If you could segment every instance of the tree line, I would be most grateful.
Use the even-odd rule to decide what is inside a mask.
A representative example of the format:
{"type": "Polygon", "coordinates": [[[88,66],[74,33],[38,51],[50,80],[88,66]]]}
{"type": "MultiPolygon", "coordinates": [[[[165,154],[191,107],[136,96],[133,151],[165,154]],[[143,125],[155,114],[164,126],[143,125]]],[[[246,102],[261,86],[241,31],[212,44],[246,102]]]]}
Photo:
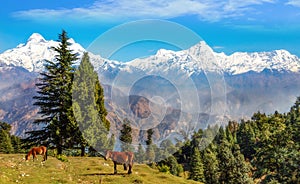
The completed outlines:
{"type": "MultiPolygon", "coordinates": [[[[136,162],[154,165],[161,171],[170,173],[174,175],[181,176],[187,172],[187,178],[209,184],[236,183],[246,184],[251,183],[266,183],[279,184],[283,183],[296,184],[300,183],[300,100],[299,96],[294,104],[287,113],[280,113],[276,111],[272,114],[268,115],[259,112],[254,113],[250,120],[241,120],[241,122],[229,121],[227,126],[217,127],[219,126],[209,126],[204,130],[200,129],[192,135],[192,138],[182,142],[178,141],[175,145],[169,140],[165,140],[158,146],[152,143],[152,136],[153,132],[150,128],[147,132],[146,149],[140,144],[135,154],[136,162]],[[153,160],[161,160],[156,162],[153,160]]],[[[122,140],[124,145],[131,144],[131,129],[128,123],[124,123],[121,133],[122,140]]],[[[122,146],[122,150],[127,151],[128,147],[122,146]]]]}
{"type": "Polygon", "coordinates": [[[12,135],[10,134],[11,126],[10,124],[4,122],[0,122],[0,153],[17,153],[24,152],[24,150],[22,147],[22,142],[20,138],[14,135],[12,135]]]}

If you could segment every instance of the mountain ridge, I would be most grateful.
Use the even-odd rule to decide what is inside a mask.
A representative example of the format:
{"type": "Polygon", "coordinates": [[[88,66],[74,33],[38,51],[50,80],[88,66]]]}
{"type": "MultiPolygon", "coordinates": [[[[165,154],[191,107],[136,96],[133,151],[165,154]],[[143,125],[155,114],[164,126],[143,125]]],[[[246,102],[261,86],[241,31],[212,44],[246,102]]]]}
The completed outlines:
{"type": "MultiPolygon", "coordinates": [[[[198,127],[205,128],[206,124],[231,119],[237,120],[242,117],[249,117],[258,110],[268,113],[277,110],[286,112],[295,100],[300,90],[300,65],[299,58],[285,50],[277,50],[269,52],[237,52],[227,56],[223,53],[217,53],[203,41],[188,49],[179,51],[173,51],[162,49],[158,50],[156,54],[145,58],[140,58],[124,63],[103,58],[99,56],[89,52],[90,60],[98,74],[105,93],[105,105],[108,110],[108,118],[112,125],[111,129],[116,135],[125,117],[131,118],[137,127],[148,127],[152,124],[157,138],[172,137],[177,132],[184,130],[191,134],[198,127]]],[[[26,43],[20,44],[15,48],[6,51],[0,55],[0,120],[10,123],[12,127],[12,134],[24,137],[26,131],[37,129],[32,123],[37,116],[38,108],[34,106],[32,97],[36,95],[35,83],[39,74],[43,69],[45,59],[55,61],[55,52],[51,48],[60,44],[54,40],[47,41],[40,34],[36,33],[29,37],[26,43]]],[[[87,51],[80,45],[70,38],[71,49],[79,58],[73,65],[79,65],[82,54],[87,51]]]]}
{"type": "MultiPolygon", "coordinates": [[[[90,53],[91,61],[97,70],[113,70],[116,68],[129,71],[134,70],[142,70],[149,72],[162,71],[168,69],[181,70],[190,75],[204,71],[216,71],[226,73],[233,75],[245,73],[251,71],[260,72],[266,69],[282,71],[299,72],[300,70],[300,59],[286,50],[276,50],[268,52],[236,52],[230,55],[214,52],[212,48],[203,41],[200,41],[199,43],[185,50],[177,51],[162,49],[158,50],[156,54],[145,58],[137,58],[124,63],[103,58],[101,56],[90,53]],[[209,55],[203,57],[204,54],[209,55]]],[[[23,67],[31,72],[40,72],[43,68],[44,60],[54,60],[55,52],[50,48],[58,46],[58,42],[52,40],[46,41],[43,36],[38,33],[33,33],[28,39],[26,43],[20,44],[15,48],[7,50],[0,54],[0,64],[3,64],[23,67]]],[[[70,49],[81,58],[82,54],[87,50],[70,38],[70,49]]],[[[75,65],[80,63],[78,61],[75,65]]]]}

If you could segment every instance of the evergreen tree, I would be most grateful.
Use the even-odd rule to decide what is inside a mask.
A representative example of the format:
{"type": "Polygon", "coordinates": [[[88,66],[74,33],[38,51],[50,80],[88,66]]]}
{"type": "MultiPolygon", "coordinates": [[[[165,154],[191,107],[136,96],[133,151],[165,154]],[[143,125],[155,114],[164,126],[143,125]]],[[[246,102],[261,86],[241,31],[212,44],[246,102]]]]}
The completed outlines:
{"type": "Polygon", "coordinates": [[[135,154],[135,161],[138,163],[143,163],[145,160],[145,151],[142,145],[140,144],[139,144],[137,152],[135,154]]]}
{"type": "Polygon", "coordinates": [[[20,138],[14,135],[11,135],[11,143],[13,147],[14,153],[21,153],[23,151],[22,147],[22,143],[20,138]]]}
{"type": "Polygon", "coordinates": [[[234,176],[234,183],[243,184],[248,184],[253,183],[253,182],[252,178],[249,177],[250,169],[249,164],[246,163],[243,156],[240,151],[240,147],[237,145],[235,145],[233,151],[233,155],[235,159],[234,164],[235,164],[233,172],[234,176]]]}
{"type": "Polygon", "coordinates": [[[130,125],[130,121],[128,119],[124,119],[121,131],[120,132],[120,136],[119,138],[121,142],[121,147],[122,151],[133,151],[133,148],[131,144],[132,142],[132,130],[130,125]]]}
{"type": "Polygon", "coordinates": [[[256,152],[254,148],[255,148],[256,141],[256,137],[250,121],[244,122],[246,121],[242,121],[237,132],[237,141],[240,146],[241,150],[241,151],[245,157],[246,158],[249,160],[252,160],[256,152]]]}
{"type": "Polygon", "coordinates": [[[113,148],[112,141],[112,136],[110,141],[107,137],[110,125],[109,121],[106,118],[107,112],[104,105],[104,92],[100,84],[97,73],[94,70],[94,68],[89,59],[88,53],[84,53],[83,57],[79,66],[74,75],[73,88],[73,109],[76,120],[79,126],[79,131],[77,131],[77,140],[82,146],[83,151],[84,147],[88,145],[99,151],[102,151],[113,148]]]}
{"type": "Polygon", "coordinates": [[[45,71],[42,72],[38,82],[36,85],[38,89],[38,95],[33,98],[37,101],[33,104],[40,107],[39,112],[41,118],[35,120],[34,123],[43,125],[43,128],[40,130],[28,132],[31,136],[27,139],[37,144],[51,144],[55,146],[58,154],[61,154],[63,149],[72,147],[74,144],[74,133],[78,127],[75,121],[72,108],[72,83],[74,70],[72,67],[73,62],[77,59],[75,54],[68,48],[70,44],[68,41],[67,33],[63,30],[59,37],[59,41],[60,43],[58,47],[53,48],[57,54],[54,62],[50,61],[46,61],[45,71]]]}
{"type": "Polygon", "coordinates": [[[291,108],[290,112],[288,114],[288,123],[289,133],[290,133],[292,137],[292,141],[294,142],[296,147],[299,149],[300,149],[300,114],[300,97],[297,97],[297,99],[293,106],[291,108]]]}
{"type": "Polygon", "coordinates": [[[147,132],[147,138],[146,143],[147,145],[151,145],[152,143],[152,137],[153,133],[154,133],[152,129],[148,129],[147,132]]]}
{"type": "Polygon", "coordinates": [[[13,147],[11,141],[10,133],[9,132],[11,128],[12,127],[8,124],[3,122],[0,122],[0,152],[5,153],[12,153],[13,151],[13,147]]]}
{"type": "Polygon", "coordinates": [[[231,150],[231,146],[227,140],[225,139],[224,138],[218,148],[218,153],[219,167],[220,175],[219,179],[219,183],[230,183],[234,184],[235,179],[234,170],[235,164],[235,160],[231,150]]]}
{"type": "Polygon", "coordinates": [[[278,117],[280,116],[273,114],[275,115],[271,115],[268,117],[263,119],[263,121],[260,121],[261,127],[261,131],[259,139],[259,147],[257,147],[256,160],[255,165],[259,171],[255,174],[258,175],[262,175],[260,176],[267,174],[267,175],[278,171],[281,166],[281,165],[278,153],[281,147],[285,147],[287,144],[288,139],[286,138],[290,135],[285,134],[286,125],[285,125],[283,117],[278,117]]]}
{"type": "Polygon", "coordinates": [[[147,135],[146,146],[147,144],[146,153],[146,157],[149,163],[153,163],[155,159],[155,146],[152,144],[153,140],[152,142],[152,137],[153,133],[154,133],[152,129],[148,129],[147,131],[147,135]]]}
{"type": "Polygon", "coordinates": [[[190,174],[189,179],[191,179],[197,181],[205,182],[204,169],[204,168],[199,149],[197,148],[199,147],[195,147],[194,146],[192,155],[189,165],[190,163],[190,174]]]}
{"type": "Polygon", "coordinates": [[[205,149],[203,155],[204,172],[205,180],[207,184],[218,184],[219,182],[219,173],[218,168],[219,170],[219,165],[216,153],[215,152],[212,145],[211,145],[205,149]]]}
{"type": "Polygon", "coordinates": [[[198,132],[194,132],[193,136],[192,137],[191,144],[193,150],[194,147],[198,147],[199,149],[201,142],[201,141],[203,134],[203,130],[201,129],[199,129],[198,132]]]}

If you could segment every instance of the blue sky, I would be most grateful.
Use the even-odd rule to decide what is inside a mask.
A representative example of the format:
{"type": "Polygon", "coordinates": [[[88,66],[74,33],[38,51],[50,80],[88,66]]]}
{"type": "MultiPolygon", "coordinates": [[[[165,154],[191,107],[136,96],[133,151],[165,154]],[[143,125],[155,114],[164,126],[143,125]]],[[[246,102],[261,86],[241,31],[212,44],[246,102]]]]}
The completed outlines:
{"type": "MultiPolygon", "coordinates": [[[[278,49],[285,49],[296,55],[300,56],[300,0],[197,0],[149,0],[145,1],[139,0],[111,0],[97,1],[87,0],[83,1],[77,0],[29,0],[25,1],[11,0],[0,6],[0,52],[13,48],[20,43],[24,43],[32,33],[37,32],[44,36],[47,39],[56,40],[59,32],[64,29],[68,32],[69,36],[86,48],[96,39],[104,33],[115,27],[131,21],[137,21],[147,19],[164,20],[173,22],[183,26],[197,34],[211,46],[216,52],[224,52],[228,54],[238,51],[268,51],[278,49]]],[[[141,57],[150,54],[154,54],[158,48],[162,47],[175,50],[181,49],[165,43],[151,40],[143,42],[138,42],[127,46],[111,58],[126,61],[136,57],[141,57]]],[[[186,41],[185,45],[190,46],[195,43],[186,41]]],[[[157,30],[155,25],[148,29],[157,30]]],[[[123,33],[123,36],[130,36],[130,33],[123,33]]],[[[174,34],[174,39],[177,39],[174,33],[170,32],[169,36],[174,34]]]]}

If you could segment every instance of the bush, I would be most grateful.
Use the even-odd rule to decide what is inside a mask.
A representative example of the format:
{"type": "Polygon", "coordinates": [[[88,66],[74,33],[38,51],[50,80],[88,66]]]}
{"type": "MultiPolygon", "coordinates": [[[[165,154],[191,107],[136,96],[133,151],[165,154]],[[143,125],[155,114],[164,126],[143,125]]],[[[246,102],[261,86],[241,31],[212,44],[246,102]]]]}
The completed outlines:
{"type": "Polygon", "coordinates": [[[57,155],[56,158],[61,161],[64,162],[68,162],[67,156],[63,155],[57,155]]]}
{"type": "Polygon", "coordinates": [[[160,165],[162,166],[158,166],[158,170],[161,172],[170,173],[170,167],[166,165],[160,165]]]}

